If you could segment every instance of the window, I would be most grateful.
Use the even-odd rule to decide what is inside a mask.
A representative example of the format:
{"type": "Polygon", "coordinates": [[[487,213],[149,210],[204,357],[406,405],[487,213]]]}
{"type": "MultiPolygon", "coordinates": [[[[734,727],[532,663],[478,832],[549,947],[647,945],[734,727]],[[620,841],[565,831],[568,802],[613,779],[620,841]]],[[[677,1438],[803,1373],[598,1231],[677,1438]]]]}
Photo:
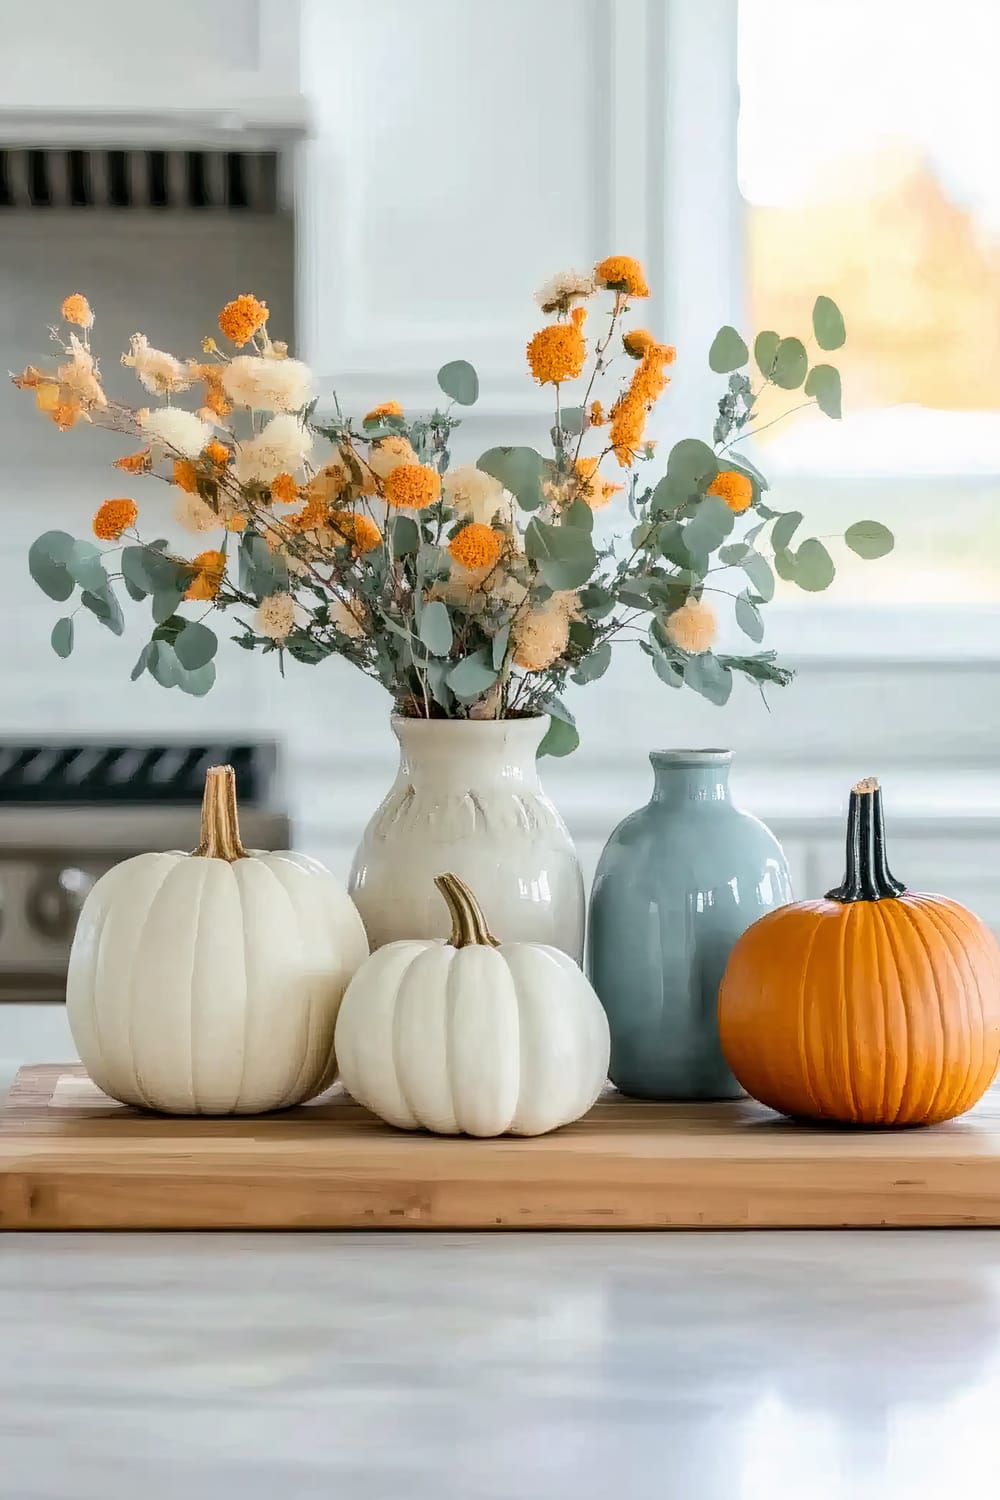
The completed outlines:
{"type": "MultiPolygon", "coordinates": [[[[875,566],[845,558],[830,605],[1000,605],[1000,178],[995,159],[1000,113],[995,73],[1000,47],[1000,7],[983,0],[918,6],[903,0],[742,0],[738,10],[738,176],[745,209],[746,301],[750,326],[803,334],[817,290],[833,296],[844,312],[849,341],[832,359],[842,371],[846,413],[839,424],[807,409],[760,433],[758,453],[774,484],[776,504],[804,509],[815,534],[842,532],[845,521],[872,514],[895,529],[898,550],[875,566]]],[[[787,408],[791,392],[768,393],[758,427],[787,408]]]]}

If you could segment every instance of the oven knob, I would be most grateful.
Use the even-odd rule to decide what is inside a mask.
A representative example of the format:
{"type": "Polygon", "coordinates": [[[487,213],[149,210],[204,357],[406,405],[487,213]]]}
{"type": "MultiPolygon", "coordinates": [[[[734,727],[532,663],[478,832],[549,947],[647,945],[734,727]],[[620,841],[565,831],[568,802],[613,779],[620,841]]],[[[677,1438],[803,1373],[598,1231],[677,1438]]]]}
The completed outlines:
{"type": "Polygon", "coordinates": [[[57,871],[47,872],[36,883],[28,896],[28,916],[31,926],[42,935],[54,939],[67,939],[72,937],[84,901],[94,883],[94,877],[86,872],[74,867],[67,867],[57,871]]]}

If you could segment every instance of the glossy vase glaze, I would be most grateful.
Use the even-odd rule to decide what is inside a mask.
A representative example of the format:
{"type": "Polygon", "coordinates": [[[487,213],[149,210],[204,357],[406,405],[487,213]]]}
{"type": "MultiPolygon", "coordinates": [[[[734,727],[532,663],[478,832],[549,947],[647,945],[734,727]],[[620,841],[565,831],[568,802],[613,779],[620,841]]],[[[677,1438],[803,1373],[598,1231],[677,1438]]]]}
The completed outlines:
{"type": "Polygon", "coordinates": [[[612,835],[599,862],[591,900],[588,951],[590,976],[608,1015],[612,1040],[610,1078],[624,1094],[662,1100],[724,1099],[743,1093],[726,1063],[720,1045],[717,1012],[719,987],[730,951],[739,936],[760,916],[792,899],[788,871],[780,845],[763,823],[733,806],[729,790],[730,752],[717,750],[653,751],[654,789],[650,803],[624,820],[612,835]]]}
{"type": "Polygon", "coordinates": [[[549,944],[582,961],[585,904],[581,869],[567,828],[539,784],[535,755],[548,723],[546,718],[481,721],[420,720],[394,717],[391,725],[400,745],[400,764],[395,782],[366,829],[352,866],[349,888],[362,917],[373,950],[394,940],[446,938],[450,930],[449,914],[434,885],[435,876],[451,872],[465,881],[477,896],[492,931],[503,942],[523,941],[549,944]]]}

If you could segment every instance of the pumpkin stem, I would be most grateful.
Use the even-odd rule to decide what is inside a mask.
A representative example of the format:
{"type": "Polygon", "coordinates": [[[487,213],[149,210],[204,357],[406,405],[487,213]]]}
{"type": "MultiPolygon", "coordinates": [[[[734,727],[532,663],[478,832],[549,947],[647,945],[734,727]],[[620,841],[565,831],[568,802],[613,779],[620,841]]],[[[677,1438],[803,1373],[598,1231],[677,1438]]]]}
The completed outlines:
{"type": "Polygon", "coordinates": [[[840,886],[827,892],[827,899],[848,903],[859,901],[875,901],[899,896],[907,888],[891,874],[887,864],[882,794],[877,778],[867,778],[852,788],[848,813],[846,875],[840,886]]]}
{"type": "Polygon", "coordinates": [[[446,873],[436,877],[434,883],[447,904],[452,918],[452,930],[449,940],[450,945],[455,948],[478,945],[498,948],[500,943],[490,931],[480,905],[469,887],[457,875],[446,873]]]}
{"type": "Polygon", "coordinates": [[[210,767],[206,773],[201,819],[201,840],[194,854],[200,857],[223,859],[230,863],[248,857],[241,841],[238,820],[235,773],[232,765],[210,767]]]}

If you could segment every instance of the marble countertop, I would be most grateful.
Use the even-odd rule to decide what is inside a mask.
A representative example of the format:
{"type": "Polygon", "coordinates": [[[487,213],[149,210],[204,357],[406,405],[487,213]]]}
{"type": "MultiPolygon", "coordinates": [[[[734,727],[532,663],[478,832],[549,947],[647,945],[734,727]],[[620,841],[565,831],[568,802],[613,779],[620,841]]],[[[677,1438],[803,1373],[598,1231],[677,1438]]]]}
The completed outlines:
{"type": "Polygon", "coordinates": [[[1000,1234],[887,1232],[531,1235],[10,1235],[0,1245],[0,1436],[4,1495],[19,1500],[329,1500],[697,1500],[914,1500],[996,1494],[1000,1456],[993,1434],[1000,1391],[1000,1234]]]}

